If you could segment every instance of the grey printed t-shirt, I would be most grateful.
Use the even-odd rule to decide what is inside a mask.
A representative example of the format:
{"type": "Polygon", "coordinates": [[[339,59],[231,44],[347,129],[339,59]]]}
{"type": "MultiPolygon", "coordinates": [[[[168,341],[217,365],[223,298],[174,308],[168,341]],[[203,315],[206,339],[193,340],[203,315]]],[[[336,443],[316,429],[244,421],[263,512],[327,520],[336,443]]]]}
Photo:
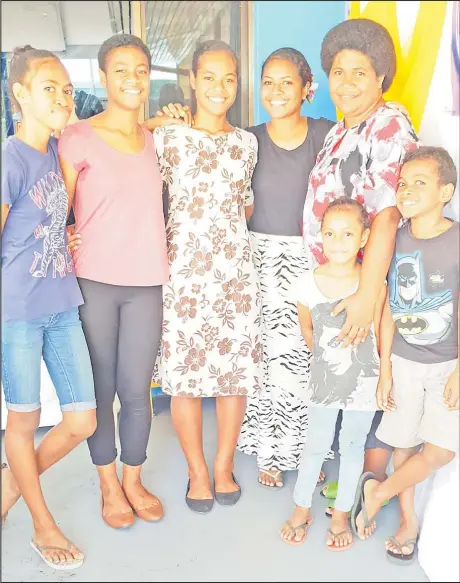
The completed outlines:
{"type": "MultiPolygon", "coordinates": [[[[337,337],[346,319],[345,311],[335,317],[330,314],[342,297],[332,299],[325,296],[317,286],[313,270],[302,275],[293,287],[293,298],[300,304],[308,308],[311,314],[313,325],[313,354],[311,364],[309,385],[306,395],[308,405],[359,411],[377,411],[376,392],[379,375],[379,360],[373,324],[366,340],[356,349],[352,346],[344,347],[337,337]]],[[[358,281],[355,288],[350,291],[350,296],[358,290],[358,281]]]]}
{"type": "Polygon", "coordinates": [[[397,231],[395,250],[389,273],[390,305],[395,326],[395,332],[392,350],[393,354],[412,361],[427,364],[441,363],[458,358],[458,308],[459,286],[459,223],[453,222],[452,227],[439,236],[429,239],[417,239],[411,234],[409,222],[397,231]]]}
{"type": "Polygon", "coordinates": [[[258,159],[252,179],[252,184],[254,195],[254,212],[248,224],[249,230],[257,233],[284,236],[302,236],[303,211],[308,187],[309,175],[315,164],[317,155],[323,146],[324,140],[334,123],[324,118],[316,119],[308,118],[308,131],[306,139],[300,146],[293,150],[287,150],[279,147],[271,140],[265,123],[247,129],[257,137],[258,143],[258,159]]]}

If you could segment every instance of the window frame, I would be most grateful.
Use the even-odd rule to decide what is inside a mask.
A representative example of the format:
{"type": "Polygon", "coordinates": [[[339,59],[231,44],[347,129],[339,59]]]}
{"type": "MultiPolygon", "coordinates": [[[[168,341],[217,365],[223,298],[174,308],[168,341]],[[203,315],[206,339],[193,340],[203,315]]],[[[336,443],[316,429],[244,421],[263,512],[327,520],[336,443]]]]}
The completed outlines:
{"type": "MultiPolygon", "coordinates": [[[[254,4],[252,0],[241,0],[239,3],[240,14],[239,23],[240,32],[239,41],[240,63],[239,90],[241,127],[245,128],[253,124],[254,116],[254,83],[253,74],[254,70],[253,29],[253,14],[254,4]]],[[[131,0],[131,13],[132,33],[147,43],[146,17],[147,11],[147,0],[131,0]]],[[[189,74],[189,70],[185,69],[172,69],[165,67],[153,65],[151,69],[155,70],[169,72],[176,72],[182,75],[189,74]]],[[[149,115],[149,103],[147,100],[140,114],[140,121],[147,119],[149,115]]]]}

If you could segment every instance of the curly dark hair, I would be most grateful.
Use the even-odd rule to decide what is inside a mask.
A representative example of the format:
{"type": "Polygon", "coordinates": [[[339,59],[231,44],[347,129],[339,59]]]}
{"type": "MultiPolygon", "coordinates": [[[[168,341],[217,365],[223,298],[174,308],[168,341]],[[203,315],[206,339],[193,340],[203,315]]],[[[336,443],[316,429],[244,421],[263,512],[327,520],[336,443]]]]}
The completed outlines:
{"type": "Polygon", "coordinates": [[[227,52],[233,57],[236,67],[238,74],[238,59],[234,51],[228,44],[223,41],[219,40],[208,40],[199,44],[196,48],[193,54],[192,61],[192,66],[191,68],[195,76],[196,76],[198,68],[199,62],[200,57],[205,54],[211,52],[227,52]]]}
{"type": "Polygon", "coordinates": [[[113,50],[124,47],[135,47],[141,50],[147,56],[149,69],[151,69],[151,54],[145,43],[137,36],[129,34],[117,34],[104,41],[99,50],[98,55],[98,61],[99,69],[106,73],[106,66],[109,53],[113,50]]]}
{"type": "Polygon", "coordinates": [[[312,83],[313,78],[310,66],[304,55],[299,51],[293,48],[288,47],[284,47],[274,51],[267,57],[262,66],[261,75],[263,77],[264,70],[268,62],[273,59],[276,58],[287,60],[295,66],[302,81],[302,85],[304,88],[307,83],[312,83]]]}
{"type": "Polygon", "coordinates": [[[350,209],[354,210],[359,217],[363,230],[370,228],[370,218],[367,211],[362,204],[358,201],[347,196],[341,196],[330,203],[324,212],[322,217],[321,226],[322,227],[326,216],[330,212],[337,210],[345,209],[349,210],[350,209]]]}
{"type": "Polygon", "coordinates": [[[418,160],[426,160],[435,161],[438,166],[438,171],[439,183],[442,185],[452,184],[456,189],[457,179],[457,172],[455,164],[451,156],[444,148],[428,146],[424,146],[406,154],[406,155],[403,161],[403,165],[410,162],[418,160]]]}
{"type": "Polygon", "coordinates": [[[362,18],[344,21],[333,28],[328,32],[322,43],[321,52],[321,64],[324,71],[329,76],[335,58],[342,50],[350,50],[359,52],[367,56],[370,60],[377,76],[384,76],[382,91],[386,92],[392,84],[396,71],[396,56],[394,44],[389,33],[385,27],[371,20],[362,18]]]}

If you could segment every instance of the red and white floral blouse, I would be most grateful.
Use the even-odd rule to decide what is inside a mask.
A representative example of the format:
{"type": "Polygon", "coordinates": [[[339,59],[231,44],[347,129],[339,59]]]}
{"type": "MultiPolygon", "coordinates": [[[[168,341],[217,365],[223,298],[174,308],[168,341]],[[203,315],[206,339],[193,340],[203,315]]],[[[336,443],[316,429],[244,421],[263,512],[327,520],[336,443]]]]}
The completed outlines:
{"type": "Polygon", "coordinates": [[[310,250],[314,263],[325,263],[321,237],[321,222],[324,211],[333,200],[342,196],[349,196],[363,204],[372,219],[385,208],[396,205],[395,192],[401,164],[406,153],[418,148],[418,138],[408,119],[403,113],[385,103],[366,120],[350,128],[346,128],[343,120],[335,125],[326,136],[324,145],[317,158],[315,166],[310,175],[308,190],[304,209],[303,226],[303,237],[306,248],[310,250]]]}

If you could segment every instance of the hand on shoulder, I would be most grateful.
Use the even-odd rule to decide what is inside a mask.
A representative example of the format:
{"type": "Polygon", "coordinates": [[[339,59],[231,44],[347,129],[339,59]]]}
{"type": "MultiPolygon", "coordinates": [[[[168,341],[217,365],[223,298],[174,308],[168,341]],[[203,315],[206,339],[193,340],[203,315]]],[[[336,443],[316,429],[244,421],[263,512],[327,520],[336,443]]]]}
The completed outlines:
{"type": "Polygon", "coordinates": [[[171,125],[181,125],[191,127],[193,123],[192,115],[189,107],[171,103],[168,105],[163,107],[161,111],[157,111],[156,115],[145,122],[144,125],[148,130],[152,132],[159,127],[171,125]]]}

